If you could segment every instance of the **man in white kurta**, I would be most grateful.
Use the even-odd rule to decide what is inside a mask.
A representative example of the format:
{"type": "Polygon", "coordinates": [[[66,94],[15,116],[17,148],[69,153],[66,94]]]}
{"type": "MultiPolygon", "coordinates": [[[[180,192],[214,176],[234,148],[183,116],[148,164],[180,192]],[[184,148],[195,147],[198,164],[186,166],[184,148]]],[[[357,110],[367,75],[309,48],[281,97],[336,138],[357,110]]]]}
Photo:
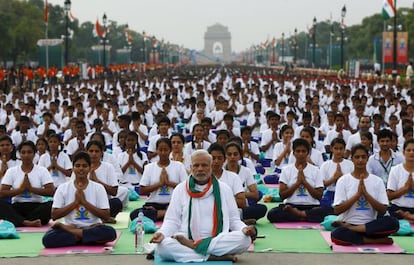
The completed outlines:
{"type": "Polygon", "coordinates": [[[240,215],[234,198],[233,193],[227,185],[219,181],[215,181],[211,173],[212,158],[205,150],[198,150],[193,153],[191,158],[193,175],[186,181],[179,184],[174,190],[169,207],[166,213],[162,227],[154,235],[150,242],[159,243],[157,252],[163,260],[173,260],[177,262],[202,262],[214,257],[233,258],[235,254],[239,254],[247,250],[257,233],[254,227],[246,226],[240,219],[240,215]],[[218,222],[222,221],[222,231],[214,235],[214,225],[217,221],[214,209],[217,204],[217,199],[214,194],[218,190],[212,191],[218,188],[222,211],[222,218],[218,222]],[[199,242],[210,237],[212,237],[205,254],[200,253],[195,249],[199,242]],[[198,198],[190,195],[192,189],[190,183],[191,177],[195,183],[194,189],[205,194],[198,198]]]}

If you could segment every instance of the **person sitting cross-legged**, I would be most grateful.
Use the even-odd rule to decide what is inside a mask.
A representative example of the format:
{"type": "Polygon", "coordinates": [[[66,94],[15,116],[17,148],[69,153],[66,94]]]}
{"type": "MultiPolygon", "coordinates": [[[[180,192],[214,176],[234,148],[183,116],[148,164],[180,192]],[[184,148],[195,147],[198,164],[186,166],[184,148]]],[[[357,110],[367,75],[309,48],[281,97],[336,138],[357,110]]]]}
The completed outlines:
{"type": "Polygon", "coordinates": [[[47,231],[42,240],[43,244],[46,248],[52,248],[70,246],[81,244],[87,245],[96,244],[103,244],[115,240],[116,236],[116,231],[111,227],[103,224],[101,220],[106,220],[110,217],[109,202],[105,188],[100,184],[94,181],[88,180],[91,164],[91,160],[88,154],[84,152],[78,152],[73,157],[73,170],[75,178],[59,186],[55,194],[52,207],[52,219],[56,220],[64,217],[65,223],[57,222],[47,231]]]}
{"type": "Polygon", "coordinates": [[[240,216],[233,193],[227,185],[217,180],[212,174],[212,157],[206,150],[196,150],[191,156],[191,163],[192,175],[184,182],[178,184],[174,191],[161,228],[154,235],[151,240],[152,243],[158,243],[157,250],[160,257],[165,260],[172,260],[178,262],[201,262],[215,259],[236,261],[236,255],[246,251],[257,234],[257,230],[252,226],[247,226],[240,220],[240,216]]]}

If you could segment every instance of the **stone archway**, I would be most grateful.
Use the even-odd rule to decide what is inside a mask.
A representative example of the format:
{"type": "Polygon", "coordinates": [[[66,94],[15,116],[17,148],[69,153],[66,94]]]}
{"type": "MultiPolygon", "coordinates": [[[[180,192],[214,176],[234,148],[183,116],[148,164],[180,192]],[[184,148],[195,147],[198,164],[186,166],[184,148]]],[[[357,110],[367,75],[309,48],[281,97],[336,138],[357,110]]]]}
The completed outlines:
{"type": "Polygon", "coordinates": [[[231,34],[226,26],[217,23],[208,27],[206,32],[204,36],[204,52],[203,50],[204,55],[217,62],[230,62],[232,57],[231,44],[231,34]]]}

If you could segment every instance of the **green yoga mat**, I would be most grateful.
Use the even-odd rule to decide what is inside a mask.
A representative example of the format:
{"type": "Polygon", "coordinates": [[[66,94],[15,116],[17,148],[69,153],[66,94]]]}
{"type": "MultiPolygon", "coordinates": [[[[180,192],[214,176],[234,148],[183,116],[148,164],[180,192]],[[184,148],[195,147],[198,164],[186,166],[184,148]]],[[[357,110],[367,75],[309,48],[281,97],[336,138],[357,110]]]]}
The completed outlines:
{"type": "MultiPolygon", "coordinates": [[[[113,251],[111,254],[135,254],[135,237],[133,233],[128,230],[130,229],[117,229],[117,230],[122,232],[121,236],[117,242],[113,251]]],[[[153,235],[154,234],[145,234],[145,243],[149,242],[153,235]]]]}
{"type": "Polygon", "coordinates": [[[414,254],[414,246],[413,241],[414,243],[414,238],[411,236],[394,236],[392,237],[394,241],[394,242],[398,244],[401,248],[405,250],[405,253],[410,254],[414,254]]]}
{"type": "Polygon", "coordinates": [[[281,229],[277,229],[270,223],[266,220],[260,220],[257,225],[258,232],[259,236],[264,234],[265,238],[258,238],[255,243],[255,252],[265,252],[269,251],[274,252],[290,252],[313,253],[333,253],[332,251],[320,234],[318,230],[299,230],[281,229]]]}
{"type": "Polygon", "coordinates": [[[44,233],[19,233],[20,239],[0,239],[0,257],[34,257],[38,256],[41,250],[43,249],[42,240],[44,233]]]}
{"type": "MultiPolygon", "coordinates": [[[[169,261],[165,261],[161,259],[158,255],[155,255],[154,260],[154,265],[171,265],[186,264],[190,264],[188,263],[184,263],[169,261]]],[[[207,262],[202,262],[203,265],[231,265],[234,263],[230,261],[205,261],[207,262]]]]}

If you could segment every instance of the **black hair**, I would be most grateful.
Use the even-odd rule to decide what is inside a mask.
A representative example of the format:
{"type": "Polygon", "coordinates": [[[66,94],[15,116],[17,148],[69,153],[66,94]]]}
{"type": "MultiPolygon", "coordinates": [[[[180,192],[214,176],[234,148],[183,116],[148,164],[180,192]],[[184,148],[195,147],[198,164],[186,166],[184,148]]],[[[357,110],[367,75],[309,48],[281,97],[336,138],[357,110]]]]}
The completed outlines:
{"type": "Polygon", "coordinates": [[[403,149],[405,152],[406,147],[410,144],[414,143],[414,138],[411,138],[409,139],[404,142],[403,149]]]}
{"type": "Polygon", "coordinates": [[[315,147],[315,139],[314,141],[315,133],[315,129],[313,127],[309,126],[306,126],[308,127],[304,127],[301,131],[300,134],[302,134],[302,132],[306,132],[310,134],[311,136],[312,141],[311,146],[312,148],[315,147]]]}
{"type": "Polygon", "coordinates": [[[365,145],[361,144],[358,144],[354,145],[351,149],[351,157],[355,154],[357,150],[363,150],[368,156],[369,154],[369,150],[365,145]]]}
{"type": "Polygon", "coordinates": [[[169,139],[170,139],[171,142],[172,140],[172,138],[175,137],[179,137],[183,144],[185,144],[185,138],[183,134],[176,132],[172,134],[169,139]]]}
{"type": "Polygon", "coordinates": [[[230,143],[230,141],[226,144],[225,149],[226,153],[227,151],[227,149],[231,147],[236,147],[239,153],[240,157],[240,160],[243,156],[243,152],[241,147],[240,144],[235,141],[231,141],[230,143]]]}
{"type": "Polygon", "coordinates": [[[284,124],[280,130],[279,134],[279,138],[282,139],[283,135],[283,134],[286,130],[291,129],[293,131],[294,131],[292,126],[291,126],[287,124],[285,124],[285,126],[284,124]]]}
{"type": "Polygon", "coordinates": [[[168,138],[162,137],[158,139],[156,143],[156,148],[157,150],[159,146],[161,143],[165,143],[170,147],[168,148],[172,149],[172,145],[170,139],[168,138]]]}
{"type": "Polygon", "coordinates": [[[91,163],[91,159],[88,153],[84,151],[79,151],[81,152],[76,152],[73,157],[72,162],[73,166],[78,160],[82,160],[82,159],[86,161],[86,162],[90,167],[91,163]]]}
{"type": "Polygon", "coordinates": [[[86,146],[86,150],[88,150],[91,146],[95,145],[99,147],[98,148],[101,150],[102,154],[104,152],[104,148],[103,144],[100,141],[94,140],[90,141],[89,141],[86,146]]]}
{"type": "Polygon", "coordinates": [[[8,141],[11,144],[12,148],[11,155],[10,153],[10,158],[13,160],[17,160],[16,151],[16,149],[10,136],[6,135],[2,135],[4,136],[0,136],[0,142],[4,141],[8,141]]]}
{"type": "Polygon", "coordinates": [[[225,150],[221,144],[217,143],[214,143],[210,145],[207,151],[211,154],[213,151],[217,151],[223,154],[224,158],[225,156],[225,150]]]}
{"type": "Polygon", "coordinates": [[[137,133],[133,131],[129,131],[126,136],[126,138],[131,137],[133,137],[136,141],[136,150],[135,150],[138,157],[142,160],[142,154],[140,148],[139,142],[139,138],[137,133]]]}
{"type": "Polygon", "coordinates": [[[385,138],[390,138],[388,139],[392,140],[392,131],[387,129],[384,129],[380,130],[377,134],[377,140],[379,143],[379,140],[385,138]]]}
{"type": "Polygon", "coordinates": [[[292,146],[293,151],[295,151],[298,147],[302,146],[306,148],[308,152],[309,155],[311,148],[311,147],[307,141],[305,139],[301,138],[298,138],[293,141],[292,146]]]}
{"type": "Polygon", "coordinates": [[[346,144],[344,140],[345,139],[339,138],[334,138],[331,142],[330,146],[332,147],[336,144],[340,144],[344,146],[345,148],[346,144]]]}
{"type": "Polygon", "coordinates": [[[36,149],[35,143],[29,140],[24,142],[23,142],[19,145],[18,150],[20,152],[24,146],[29,146],[33,151],[35,154],[37,151],[37,147],[36,149]]]}

